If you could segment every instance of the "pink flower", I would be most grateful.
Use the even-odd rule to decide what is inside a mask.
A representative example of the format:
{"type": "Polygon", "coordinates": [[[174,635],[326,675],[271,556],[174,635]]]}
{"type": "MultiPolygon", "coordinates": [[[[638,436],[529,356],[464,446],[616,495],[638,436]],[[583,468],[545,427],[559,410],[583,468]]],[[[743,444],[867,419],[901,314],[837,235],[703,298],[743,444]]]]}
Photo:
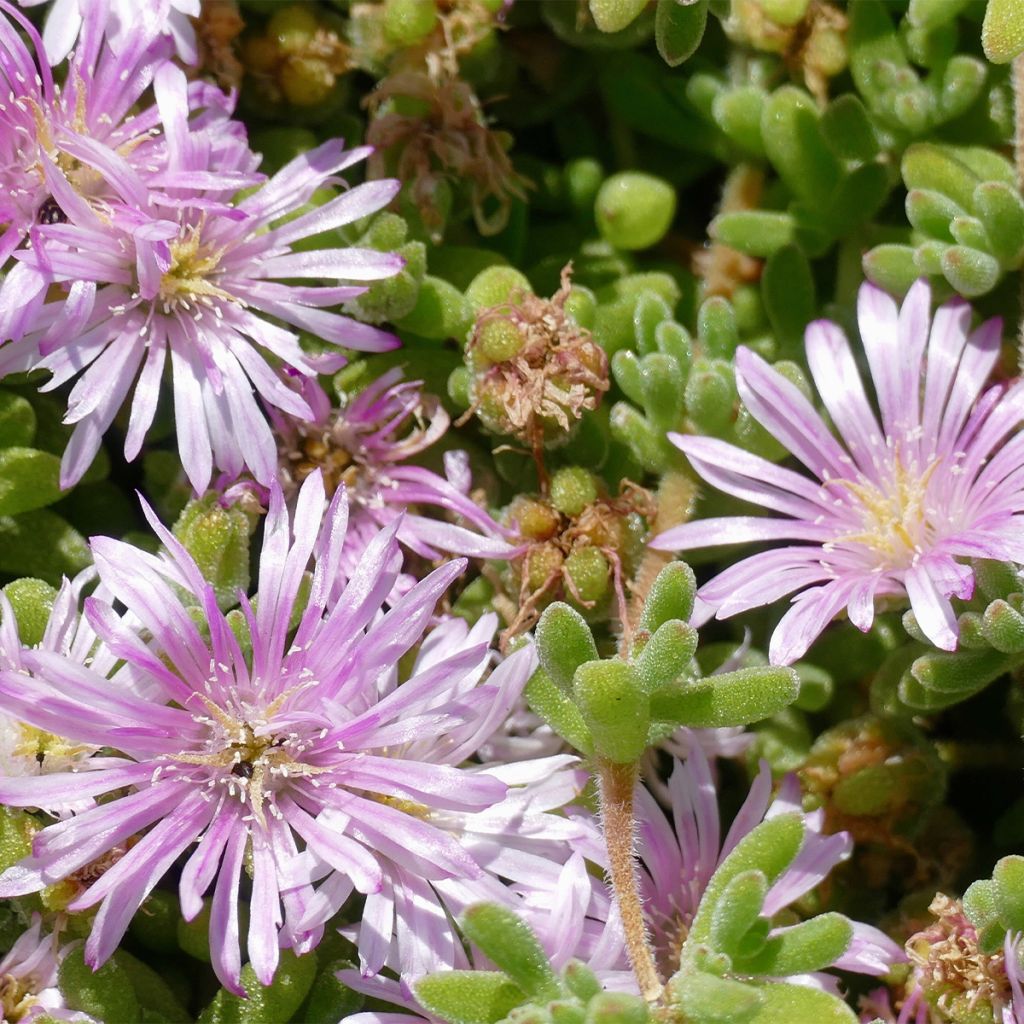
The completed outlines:
{"type": "MultiPolygon", "coordinates": [[[[320,467],[329,493],[343,484],[349,497],[349,539],[341,570],[350,574],[365,545],[383,527],[402,517],[397,539],[418,556],[432,561],[444,553],[473,557],[508,559],[521,551],[506,540],[504,529],[469,497],[470,475],[467,455],[459,450],[444,453],[445,477],[421,465],[406,464],[445,436],[451,420],[438,399],[423,393],[420,381],[405,381],[400,367],[387,371],[336,409],[321,388],[308,380],[301,392],[312,410],[311,422],[272,412],[280,453],[279,479],[287,497],[293,493],[306,474],[320,467]],[[459,524],[422,514],[428,510],[457,516],[459,524]]],[[[407,575],[398,581],[401,593],[415,582],[407,575]]]]}
{"type": "MultiPolygon", "coordinates": [[[[112,50],[120,52],[130,34],[142,27],[150,37],[167,36],[172,39],[178,56],[187,64],[195,64],[198,60],[195,32],[189,18],[200,15],[200,0],[53,0],[46,17],[43,35],[46,55],[51,65],[60,64],[80,38],[88,19],[94,17],[98,19],[112,50]]],[[[37,6],[49,0],[18,0],[25,7],[37,6]]]]}
{"type": "Polygon", "coordinates": [[[695,621],[732,616],[797,592],[792,605],[771,636],[771,663],[788,664],[801,657],[829,622],[843,609],[858,629],[870,629],[877,599],[908,600],[922,631],[941,649],[956,649],[957,625],[950,597],[969,598],[974,590],[973,570],[961,560],[975,557],[1024,563],[1024,434],[1016,432],[1024,417],[1024,382],[983,390],[1000,352],[1001,321],[995,319],[970,332],[970,308],[958,298],[941,306],[930,323],[928,284],[922,280],[913,285],[901,308],[875,285],[862,285],[858,307],[860,330],[881,416],[880,422],[862,385],[851,349],[840,328],[826,320],[810,324],[806,336],[807,359],[825,407],[838,432],[838,439],[800,390],[745,347],[736,351],[737,385],[745,406],[811,473],[794,472],[712,438],[670,435],[703,479],[729,494],[780,514],[776,517],[742,516],[698,520],[666,531],[654,540],[653,547],[676,551],[749,541],[790,542],[739,561],[702,586],[695,621]]]}
{"type": "Polygon", "coordinates": [[[119,856],[68,907],[74,911],[99,906],[84,955],[96,967],[113,953],[139,906],[173,864],[189,850],[178,884],[182,913],[191,921],[212,886],[210,933],[213,968],[227,988],[240,993],[239,885],[248,858],[253,886],[247,946],[256,978],[267,985],[274,975],[282,945],[303,954],[320,941],[324,906],[355,890],[368,896],[358,938],[366,971],[394,963],[407,975],[445,963],[455,943],[443,907],[505,890],[496,878],[538,877],[579,828],[549,810],[575,796],[582,784],[566,759],[503,771],[460,768],[515,701],[536,664],[529,646],[506,660],[479,686],[496,620],[490,615],[471,630],[459,621],[425,641],[411,675],[399,686],[398,662],[420,639],[440,596],[466,563],[453,561],[427,575],[386,614],[380,610],[401,566],[395,524],[376,535],[347,584],[338,577],[348,512],[340,491],[324,515],[324,488],[318,472],[305,481],[290,518],[279,488],[271,496],[260,563],[257,608],[243,598],[244,631],[236,635],[190,555],[146,509],[169,557],[155,557],[111,538],[93,538],[95,568],[110,597],[86,601],[86,617],[109,652],[125,665],[110,678],[55,651],[25,653],[23,671],[0,671],[0,710],[43,730],[61,729],[70,741],[111,747],[116,754],[81,770],[36,777],[0,779],[0,803],[22,807],[109,795],[110,799],[38,832],[30,856],[0,875],[0,898],[36,893],[117,850],[119,856]],[[205,624],[201,633],[193,614],[200,608],[205,624]]]}
{"type": "Polygon", "coordinates": [[[215,465],[231,478],[247,468],[260,483],[268,485],[277,473],[277,446],[258,400],[301,418],[313,415],[305,399],[282,382],[270,359],[308,377],[343,366],[342,353],[310,356],[280,321],[341,347],[378,351],[398,345],[394,336],[325,309],[365,290],[339,281],[374,281],[396,273],[403,260],[391,254],[356,247],[291,251],[292,243],[365,217],[387,204],[399,188],[396,180],[373,181],[351,188],[323,205],[281,224],[282,219],[299,211],[319,187],[338,182],[337,174],[367,157],[367,148],[346,151],[337,139],[295,158],[257,191],[235,205],[230,195],[251,173],[255,158],[246,148],[223,154],[190,133],[185,80],[178,70],[164,64],[156,80],[166,91],[162,110],[168,137],[180,140],[152,189],[119,156],[80,137],[67,150],[113,183],[118,195],[103,215],[82,199],[56,165],[45,164],[48,186],[68,221],[39,227],[34,248],[17,253],[21,265],[8,276],[0,303],[37,305],[50,281],[67,282],[68,296],[38,307],[27,335],[0,348],[0,370],[42,368],[51,371],[50,389],[78,376],[65,421],[76,425],[62,462],[62,487],[76,483],[94,458],[103,434],[132,390],[125,458],[136,458],[155,414],[164,369],[169,363],[180,456],[195,491],[205,491],[215,465]],[[283,282],[306,279],[336,282],[327,287],[283,282]],[[18,296],[11,285],[19,269],[18,296]]]}

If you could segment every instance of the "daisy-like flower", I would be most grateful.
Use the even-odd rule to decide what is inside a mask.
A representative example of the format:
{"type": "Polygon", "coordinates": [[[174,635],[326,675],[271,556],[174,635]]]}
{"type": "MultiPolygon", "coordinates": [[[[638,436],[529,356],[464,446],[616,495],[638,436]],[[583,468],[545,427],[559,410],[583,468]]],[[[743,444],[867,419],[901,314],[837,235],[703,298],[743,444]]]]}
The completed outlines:
{"type": "Polygon", "coordinates": [[[1000,352],[1001,320],[990,320],[971,332],[969,307],[959,298],[942,305],[930,321],[930,290],[923,279],[912,287],[901,308],[875,285],[862,285],[858,305],[860,331],[875,389],[880,421],[860,379],[851,349],[840,328],[826,320],[810,324],[806,336],[807,359],[821,398],[839,434],[838,439],[800,390],[745,347],[736,351],[736,376],[740,396],[750,413],[793,454],[812,475],[786,469],[713,438],[669,435],[708,484],[777,513],[779,517],[739,516],[694,521],[664,532],[651,543],[659,549],[680,551],[748,541],[790,542],[736,562],[701,588],[695,622],[727,617],[799,592],[772,636],[769,653],[772,664],[789,664],[803,655],[828,623],[843,609],[858,629],[870,629],[877,599],[908,600],[922,631],[940,649],[955,650],[958,631],[950,597],[970,598],[974,584],[972,569],[960,560],[973,557],[1024,563],[1024,434],[1017,432],[1024,417],[1024,382],[984,388],[1000,352]]]}
{"type": "MultiPolygon", "coordinates": [[[[58,168],[80,200],[99,206],[114,196],[108,180],[95,160],[82,160],[83,151],[110,151],[154,183],[167,168],[167,139],[158,129],[169,98],[158,93],[157,104],[137,108],[158,69],[166,63],[169,48],[145,29],[144,19],[132,19],[125,27],[117,50],[104,44],[104,3],[83,4],[80,45],[70,60],[62,84],[55,77],[43,55],[43,42],[32,25],[6,1],[0,4],[0,44],[6,56],[0,67],[0,267],[37,226],[65,220],[68,213],[53,196],[46,171],[48,165],[58,168]]],[[[231,99],[206,82],[196,81],[184,88],[182,119],[194,114],[189,133],[194,143],[213,125],[212,144],[219,146],[238,138],[238,131],[227,122],[231,99]]],[[[16,313],[24,306],[24,301],[1,313],[3,338],[20,335],[25,323],[16,313]]]]}
{"type": "MultiPolygon", "coordinates": [[[[505,539],[505,530],[469,496],[471,477],[465,452],[446,452],[444,477],[422,466],[405,464],[444,437],[451,419],[437,398],[423,393],[421,381],[404,381],[401,368],[392,368],[340,406],[333,409],[325,392],[311,380],[302,391],[313,412],[310,421],[272,414],[279,450],[279,479],[287,497],[291,496],[309,473],[320,468],[329,494],[343,484],[350,500],[349,540],[344,555],[342,571],[351,572],[367,542],[384,526],[403,516],[397,539],[419,557],[433,560],[443,553],[486,558],[511,558],[520,551],[505,539]],[[413,508],[450,513],[467,525],[458,525],[420,514],[413,508]]],[[[413,582],[408,576],[399,585],[406,590],[413,582]]]]}
{"type": "MultiPolygon", "coordinates": [[[[190,19],[200,15],[200,0],[88,0],[53,0],[44,23],[43,42],[50,65],[57,65],[70,53],[76,42],[85,32],[85,26],[90,18],[98,17],[111,49],[120,52],[133,32],[143,28],[150,37],[165,36],[172,40],[178,57],[190,66],[198,62],[195,30],[190,19]]],[[[50,0],[17,0],[24,7],[38,6],[50,0]]]]}
{"type": "MultiPolygon", "coordinates": [[[[38,645],[29,648],[23,644],[13,610],[7,596],[0,591],[0,670],[28,673],[35,667],[35,651],[56,654],[80,665],[90,665],[99,671],[110,672],[115,666],[115,658],[98,643],[96,635],[79,613],[80,591],[95,577],[92,569],[86,569],[72,581],[65,580],[57,594],[43,635],[38,645]]],[[[23,721],[0,714],[0,775],[10,777],[32,777],[93,767],[99,763],[92,759],[98,748],[96,744],[71,742],[60,735],[37,728],[23,721]]],[[[92,800],[70,806],[48,803],[37,805],[42,809],[56,816],[91,805],[92,800]]]]}
{"type": "MultiPolygon", "coordinates": [[[[715,786],[708,761],[699,745],[693,745],[685,762],[676,761],[669,782],[672,818],[671,823],[651,795],[641,788],[637,792],[639,877],[652,944],[660,968],[666,977],[678,970],[682,947],[713,874],[740,841],[763,820],[780,814],[796,812],[804,815],[805,841],[795,859],[769,889],[761,914],[771,918],[820,884],[835,867],[849,856],[853,844],[847,833],[822,834],[823,812],[803,813],[799,784],[794,776],[786,777],[774,801],[771,796],[772,778],[768,765],[764,763],[723,842],[715,786]]],[[[838,969],[881,976],[895,963],[905,959],[900,948],[878,929],[853,921],[853,938],[847,951],[831,966],[838,969]]],[[[834,978],[815,974],[792,979],[834,990],[834,978]]]]}
{"type": "MultiPolygon", "coordinates": [[[[190,555],[147,509],[168,556],[152,556],[111,538],[92,539],[96,571],[111,600],[87,599],[85,613],[100,639],[131,673],[131,686],[51,651],[34,651],[26,672],[0,671],[0,710],[43,730],[61,729],[71,742],[103,745],[116,751],[91,770],[0,780],[0,802],[20,807],[120,794],[37,833],[30,856],[0,876],[0,897],[36,892],[104,858],[105,870],[68,905],[71,911],[99,906],[84,953],[93,967],[110,957],[142,902],[176,860],[191,848],[178,882],[182,912],[191,921],[212,885],[210,937],[214,970],[227,988],[240,993],[239,887],[245,862],[253,879],[247,949],[257,978],[266,985],[274,975],[281,945],[305,953],[319,941],[313,883],[327,873],[379,903],[363,916],[359,945],[368,962],[390,946],[395,916],[409,929],[412,963],[421,949],[443,948],[443,929],[430,888],[485,878],[485,868],[509,877],[542,861],[518,835],[541,817],[530,804],[570,797],[559,764],[538,767],[545,785],[523,786],[521,775],[456,768],[517,697],[535,665],[530,647],[507,659],[476,689],[487,662],[492,619],[469,631],[460,625],[425,647],[411,676],[398,686],[397,662],[419,640],[441,594],[465,565],[455,560],[430,573],[386,614],[379,611],[401,566],[395,523],[375,537],[347,585],[338,574],[348,512],[340,490],[324,516],[324,487],[317,472],[300,489],[291,522],[279,487],[272,491],[260,564],[257,608],[242,598],[246,637],[237,637],[190,555]],[[458,834],[434,821],[467,814],[480,838],[465,846],[458,834]],[[202,633],[193,616],[197,606],[206,618],[202,633]],[[115,613],[114,601],[128,609],[128,618],[115,613]]],[[[560,842],[573,825],[548,814],[560,842]]]]}
{"type": "Polygon", "coordinates": [[[68,1010],[58,986],[58,968],[69,947],[60,947],[57,933],[43,933],[41,918],[35,913],[30,928],[20,936],[0,962],[0,1022],[28,1022],[41,1017],[68,1022],[96,1022],[84,1012],[68,1010]]]}
{"type": "MultiPolygon", "coordinates": [[[[403,265],[400,256],[353,247],[292,252],[291,243],[365,217],[387,204],[399,188],[396,181],[374,181],[351,188],[321,206],[294,217],[317,189],[340,181],[335,175],[367,157],[367,148],[347,151],[337,139],[295,158],[263,186],[236,205],[229,201],[234,179],[252,171],[248,150],[235,152],[236,166],[208,147],[176,146],[157,193],[115,154],[79,138],[67,148],[115,184],[120,199],[102,215],[78,195],[56,165],[43,165],[48,185],[68,222],[39,226],[34,248],[17,254],[39,297],[50,281],[67,283],[68,296],[39,307],[30,333],[0,349],[0,372],[27,358],[29,367],[50,370],[49,389],[81,374],[70,395],[66,421],[76,425],[62,462],[61,486],[74,484],[92,461],[104,433],[133,387],[124,456],[135,459],[154,417],[165,365],[170,364],[179,450],[187,476],[197,492],[205,491],[215,465],[232,478],[246,469],[265,486],[277,475],[276,443],[257,398],[299,418],[313,415],[305,399],[284,383],[268,357],[306,377],[344,364],[341,352],[315,357],[304,352],[295,333],[270,320],[275,318],[336,345],[379,352],[399,344],[394,336],[324,309],[362,292],[362,285],[297,285],[293,279],[372,281],[393,275],[403,265]]],[[[189,132],[186,84],[179,70],[165,64],[156,77],[165,90],[165,131],[186,140],[189,132]]]]}

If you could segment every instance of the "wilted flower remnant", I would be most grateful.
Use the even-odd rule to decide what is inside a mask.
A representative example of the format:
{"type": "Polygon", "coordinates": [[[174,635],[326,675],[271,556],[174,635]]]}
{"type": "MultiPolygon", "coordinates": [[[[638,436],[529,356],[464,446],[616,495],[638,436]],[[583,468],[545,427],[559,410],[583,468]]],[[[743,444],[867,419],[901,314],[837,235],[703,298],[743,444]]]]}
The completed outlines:
{"type": "Polygon", "coordinates": [[[567,439],[585,411],[596,409],[609,386],[607,355],[586,330],[578,326],[564,308],[571,291],[571,264],[561,271],[561,286],[549,301],[527,292],[513,294],[507,301],[482,311],[477,317],[466,351],[472,374],[470,390],[471,408],[463,420],[475,412],[486,428],[497,434],[513,437],[530,447],[543,484],[546,480],[542,455],[544,444],[567,439]]]}
{"type": "Polygon", "coordinates": [[[524,198],[524,181],[515,171],[507,152],[512,138],[489,127],[476,94],[464,80],[445,73],[434,76],[422,71],[402,70],[382,80],[366,101],[372,117],[366,140],[377,149],[369,168],[374,177],[392,174],[409,183],[410,196],[427,226],[441,239],[447,209],[451,202],[450,186],[467,183],[475,225],[484,236],[500,232],[507,222],[512,198],[524,198]],[[405,112],[411,106],[415,113],[405,112]]]}
{"type": "Polygon", "coordinates": [[[973,570],[961,561],[969,557],[1024,562],[1022,522],[1024,435],[1016,432],[1024,418],[1024,382],[984,388],[1000,354],[1001,322],[993,319],[970,331],[970,308],[959,299],[944,304],[930,321],[928,284],[919,280],[900,307],[875,285],[863,285],[858,302],[860,329],[881,413],[880,424],[860,381],[852,351],[840,329],[827,321],[812,322],[806,336],[807,358],[822,400],[840,436],[839,440],[799,390],[749,350],[741,347],[735,355],[740,396],[753,417],[790,450],[812,475],[794,472],[710,437],[669,435],[704,479],[729,494],[780,513],[782,518],[750,516],[703,519],[665,531],[651,543],[662,550],[686,550],[742,541],[788,542],[734,564],[701,588],[696,622],[727,617],[799,592],[772,636],[769,652],[773,664],[789,664],[801,657],[829,622],[844,609],[857,628],[870,630],[877,601],[908,600],[921,630],[938,648],[956,649],[957,625],[950,598],[970,598],[974,585],[973,570]]]}

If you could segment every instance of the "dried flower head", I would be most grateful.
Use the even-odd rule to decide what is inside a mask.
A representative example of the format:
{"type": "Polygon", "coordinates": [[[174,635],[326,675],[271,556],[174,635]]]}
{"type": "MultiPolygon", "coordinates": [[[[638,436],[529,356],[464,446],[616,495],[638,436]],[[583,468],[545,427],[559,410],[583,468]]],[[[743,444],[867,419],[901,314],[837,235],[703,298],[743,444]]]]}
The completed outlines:
{"type": "Polygon", "coordinates": [[[470,394],[472,404],[462,421],[475,412],[488,429],[498,434],[512,436],[529,446],[544,482],[542,451],[545,444],[566,440],[585,411],[596,409],[609,386],[608,361],[604,350],[564,311],[571,289],[571,264],[562,269],[560,289],[548,300],[529,294],[515,293],[508,301],[482,311],[477,318],[467,346],[467,354],[474,369],[470,394]]]}
{"type": "Polygon", "coordinates": [[[470,86],[462,79],[445,74],[436,78],[423,71],[404,70],[383,79],[365,101],[372,117],[366,141],[377,149],[368,166],[372,177],[392,174],[409,183],[411,198],[428,226],[440,238],[445,218],[439,202],[442,185],[467,185],[475,223],[481,234],[492,235],[502,230],[507,223],[512,198],[525,198],[525,180],[517,174],[507,153],[512,138],[506,133],[492,130],[487,123],[480,101],[470,86]]]}

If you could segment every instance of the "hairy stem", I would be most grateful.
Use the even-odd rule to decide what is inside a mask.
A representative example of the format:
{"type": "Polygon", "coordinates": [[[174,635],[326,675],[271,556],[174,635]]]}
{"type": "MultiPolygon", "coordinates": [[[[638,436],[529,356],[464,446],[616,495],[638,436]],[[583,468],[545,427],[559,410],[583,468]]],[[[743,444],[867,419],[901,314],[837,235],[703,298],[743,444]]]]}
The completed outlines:
{"type": "Polygon", "coordinates": [[[623,927],[628,955],[643,998],[652,1003],[658,1000],[663,990],[647,935],[633,853],[635,826],[633,802],[638,769],[636,764],[618,764],[603,760],[599,766],[600,793],[604,836],[609,859],[610,876],[623,927]]]}
{"type": "MultiPolygon", "coordinates": [[[[1024,53],[1013,61],[1011,69],[1011,79],[1014,98],[1015,123],[1014,140],[1014,151],[1018,188],[1024,194],[1024,53]]],[[[1021,317],[1018,327],[1018,366],[1024,368],[1024,271],[1022,271],[1020,295],[1021,317]]]]}

